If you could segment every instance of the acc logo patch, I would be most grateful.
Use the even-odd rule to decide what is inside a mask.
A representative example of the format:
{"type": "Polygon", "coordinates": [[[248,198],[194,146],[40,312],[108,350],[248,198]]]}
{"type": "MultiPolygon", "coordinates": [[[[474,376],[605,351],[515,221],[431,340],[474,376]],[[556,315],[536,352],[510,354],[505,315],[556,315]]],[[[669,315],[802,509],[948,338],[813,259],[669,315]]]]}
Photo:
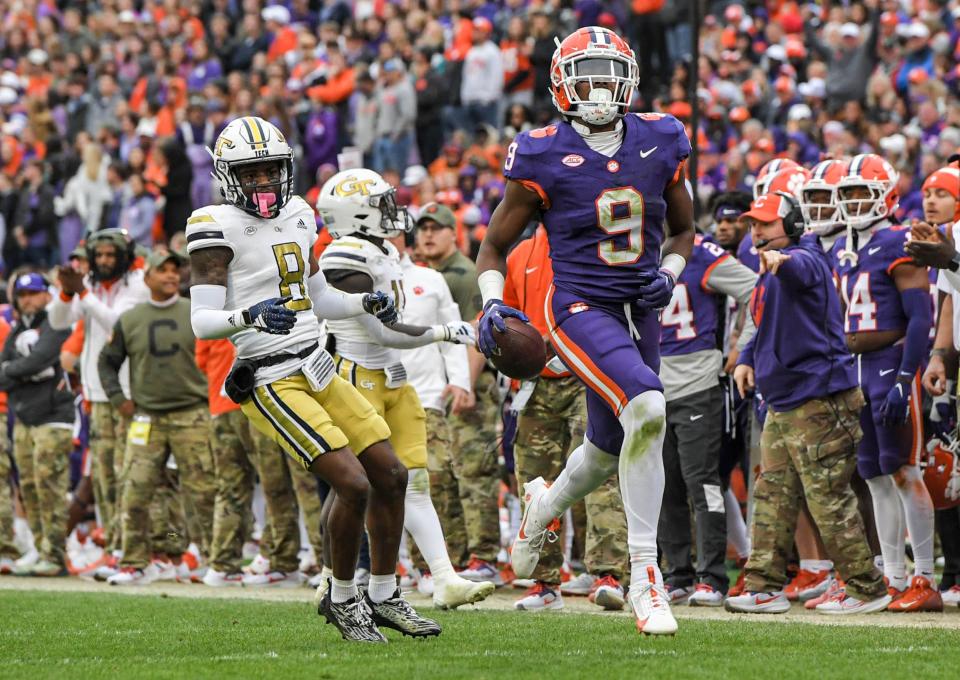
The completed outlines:
{"type": "Polygon", "coordinates": [[[579,166],[585,162],[585,159],[581,155],[577,154],[569,154],[563,158],[561,162],[565,165],[571,167],[575,167],[579,166]]]}
{"type": "Polygon", "coordinates": [[[568,308],[568,310],[571,314],[575,314],[589,310],[590,308],[588,304],[584,302],[576,302],[571,304],[568,308]]]}
{"type": "Polygon", "coordinates": [[[424,291],[423,287],[419,286],[415,286],[413,289],[414,294],[418,296],[423,294],[425,292],[424,291]]]}
{"type": "Polygon", "coordinates": [[[255,226],[247,226],[244,230],[244,234],[247,236],[252,236],[256,234],[257,232],[257,227],[255,226]]]}
{"type": "Polygon", "coordinates": [[[353,176],[349,176],[334,187],[334,191],[338,196],[343,197],[350,196],[358,193],[364,196],[370,195],[370,191],[369,186],[376,182],[372,179],[360,180],[353,176]]]}
{"type": "Polygon", "coordinates": [[[607,170],[612,173],[618,172],[620,168],[620,164],[614,160],[610,160],[607,164],[607,170]]]}

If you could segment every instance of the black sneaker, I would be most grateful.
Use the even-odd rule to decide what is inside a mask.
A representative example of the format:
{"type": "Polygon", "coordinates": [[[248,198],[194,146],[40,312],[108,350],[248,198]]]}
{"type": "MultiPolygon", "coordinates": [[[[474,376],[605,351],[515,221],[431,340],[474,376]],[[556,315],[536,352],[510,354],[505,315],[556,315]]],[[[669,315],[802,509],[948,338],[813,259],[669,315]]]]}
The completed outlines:
{"type": "Polygon", "coordinates": [[[441,632],[440,626],[435,622],[420,616],[406,600],[402,598],[400,590],[398,588],[391,598],[381,603],[376,603],[371,600],[368,592],[364,592],[363,598],[372,614],[372,620],[379,626],[384,626],[398,631],[405,635],[416,637],[438,636],[441,632]]]}
{"type": "Polygon", "coordinates": [[[383,643],[389,642],[379,630],[371,617],[371,612],[364,598],[357,596],[343,603],[332,603],[329,589],[321,601],[317,612],[324,616],[328,624],[333,624],[340,632],[344,640],[360,642],[383,643]]]}

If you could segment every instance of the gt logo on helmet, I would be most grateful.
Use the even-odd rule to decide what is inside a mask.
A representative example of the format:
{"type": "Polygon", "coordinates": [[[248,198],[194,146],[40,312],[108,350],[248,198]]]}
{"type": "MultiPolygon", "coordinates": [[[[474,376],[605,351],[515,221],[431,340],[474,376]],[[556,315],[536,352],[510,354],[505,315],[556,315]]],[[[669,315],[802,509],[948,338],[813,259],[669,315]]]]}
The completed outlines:
{"type": "Polygon", "coordinates": [[[370,179],[359,179],[351,175],[345,178],[335,186],[334,190],[338,196],[345,197],[353,195],[358,193],[363,196],[370,196],[370,186],[376,182],[370,179]]]}

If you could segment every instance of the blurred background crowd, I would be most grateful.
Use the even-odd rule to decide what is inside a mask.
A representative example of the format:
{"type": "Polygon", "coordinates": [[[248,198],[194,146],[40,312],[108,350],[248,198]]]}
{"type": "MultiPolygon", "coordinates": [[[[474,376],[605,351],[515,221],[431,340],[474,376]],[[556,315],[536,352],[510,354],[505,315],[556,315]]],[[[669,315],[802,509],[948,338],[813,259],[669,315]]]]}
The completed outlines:
{"type": "Polygon", "coordinates": [[[309,196],[337,169],[338,155],[346,146],[359,149],[364,161],[402,189],[400,197],[414,207],[436,199],[456,212],[463,249],[479,236],[504,187],[500,169],[504,150],[516,133],[554,118],[547,84],[554,39],[586,24],[606,26],[626,36],[638,55],[642,79],[634,109],[668,111],[687,123],[697,158],[696,195],[703,206],[719,190],[749,189],[759,168],[773,157],[788,157],[808,165],[821,158],[877,150],[900,171],[901,217],[919,217],[921,181],[960,146],[960,6],[946,0],[797,3],[793,2],[703,2],[698,63],[692,64],[691,3],[669,0],[543,2],[539,0],[318,1],[261,2],[257,0],[61,2],[26,0],[6,3],[0,28],[0,234],[5,270],[63,262],[88,230],[122,226],[146,248],[180,231],[191,209],[214,201],[206,150],[229,119],[253,113],[274,122],[297,149],[297,193],[309,196]]]}

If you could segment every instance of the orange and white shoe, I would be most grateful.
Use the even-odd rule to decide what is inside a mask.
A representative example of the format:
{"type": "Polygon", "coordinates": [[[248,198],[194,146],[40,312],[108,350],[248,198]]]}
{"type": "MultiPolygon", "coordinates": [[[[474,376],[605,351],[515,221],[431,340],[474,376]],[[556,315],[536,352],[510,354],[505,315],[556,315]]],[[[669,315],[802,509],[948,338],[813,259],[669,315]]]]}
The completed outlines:
{"type": "Polygon", "coordinates": [[[828,590],[832,578],[830,570],[812,571],[805,569],[800,569],[796,576],[784,587],[784,593],[789,600],[803,602],[821,595],[828,590]]]}
{"type": "Polygon", "coordinates": [[[594,581],[590,594],[588,596],[589,601],[594,603],[606,610],[611,611],[618,611],[622,609],[625,602],[624,590],[619,581],[610,575],[604,575],[594,581]]]}
{"type": "Polygon", "coordinates": [[[677,623],[671,612],[668,595],[664,586],[657,582],[653,567],[648,567],[648,578],[646,582],[639,582],[631,585],[629,589],[628,598],[636,618],[636,625],[639,632],[646,635],[672,635],[676,633],[678,628],[677,623]]]}
{"type": "Polygon", "coordinates": [[[559,589],[550,586],[542,582],[536,581],[534,586],[527,590],[523,597],[518,600],[514,603],[515,609],[523,611],[533,611],[558,610],[563,608],[563,602],[562,595],[559,589]]]}
{"type": "Polygon", "coordinates": [[[836,596],[844,588],[844,584],[841,580],[834,578],[825,592],[818,596],[805,601],[804,604],[805,609],[812,610],[832,597],[836,596]]]}
{"type": "Polygon", "coordinates": [[[542,476],[524,484],[524,511],[519,530],[511,551],[511,565],[517,578],[530,578],[539,560],[540,552],[546,540],[553,542],[558,539],[559,521],[555,518],[542,525],[537,518],[542,499],[549,487],[542,476]]]}
{"type": "Polygon", "coordinates": [[[917,575],[912,578],[910,585],[902,594],[890,603],[888,610],[895,612],[915,612],[926,611],[943,612],[943,602],[940,592],[934,587],[932,582],[925,577],[917,575]]]}
{"type": "Polygon", "coordinates": [[[887,587],[888,594],[895,600],[899,598],[902,594],[906,592],[906,588],[900,589],[892,585],[887,577],[884,577],[884,581],[887,587]]]}
{"type": "Polygon", "coordinates": [[[872,600],[861,600],[840,591],[829,598],[824,602],[817,605],[815,609],[817,613],[833,615],[862,614],[884,611],[892,601],[890,595],[886,594],[872,600]]]}

